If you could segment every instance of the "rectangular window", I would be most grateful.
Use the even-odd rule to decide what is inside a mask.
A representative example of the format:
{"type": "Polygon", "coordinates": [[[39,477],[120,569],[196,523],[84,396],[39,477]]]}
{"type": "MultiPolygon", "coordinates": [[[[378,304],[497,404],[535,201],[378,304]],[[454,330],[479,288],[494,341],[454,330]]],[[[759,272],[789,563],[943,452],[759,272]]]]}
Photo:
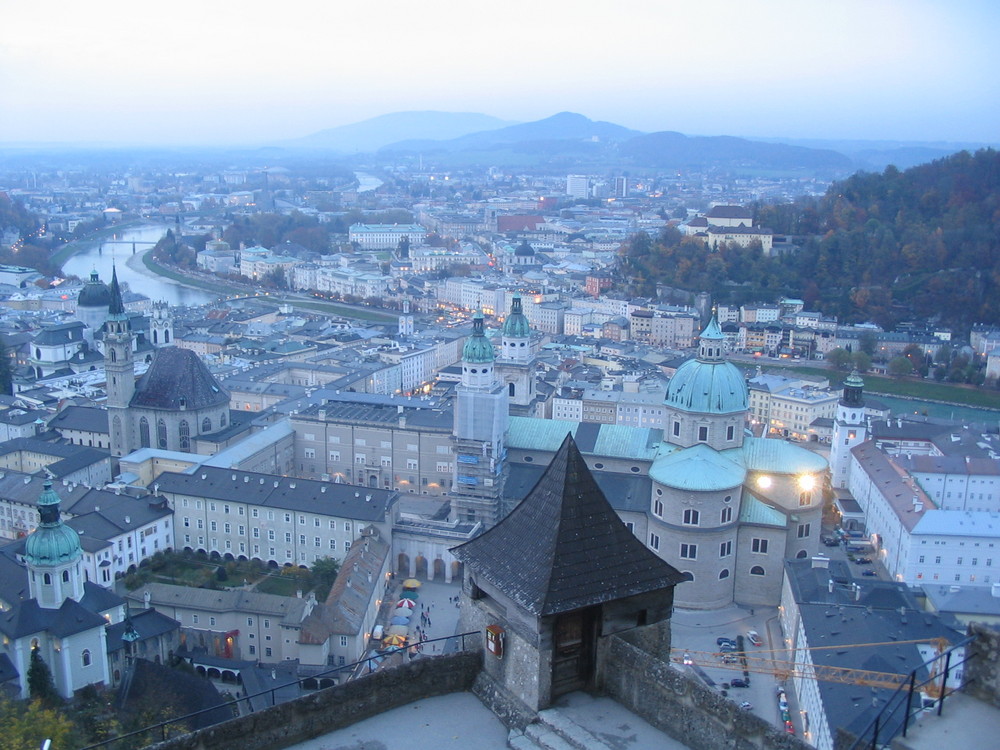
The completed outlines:
{"type": "Polygon", "coordinates": [[[655,500],[653,509],[656,516],[662,518],[663,512],[663,503],[659,500],[655,500]]]}
{"type": "Polygon", "coordinates": [[[227,522],[227,523],[224,524],[224,532],[228,534],[231,533],[231,524],[227,522]]]}
{"type": "Polygon", "coordinates": [[[732,441],[735,436],[735,427],[731,425],[727,427],[727,441],[732,441]]]}
{"type": "Polygon", "coordinates": [[[649,539],[649,544],[650,548],[654,550],[658,550],[660,543],[660,539],[658,535],[651,533],[649,539]]]}
{"type": "Polygon", "coordinates": [[[801,539],[809,537],[810,533],[810,523],[804,524],[799,524],[797,530],[797,537],[801,539]]]}
{"type": "Polygon", "coordinates": [[[257,508],[252,508],[251,511],[251,517],[254,518],[258,518],[259,516],[259,509],[257,508]]]}
{"type": "Polygon", "coordinates": [[[702,442],[706,442],[708,439],[708,426],[699,426],[698,431],[698,441],[702,442]]]}
{"type": "Polygon", "coordinates": [[[697,544],[680,544],[680,558],[693,560],[697,558],[697,544]]]}
{"type": "Polygon", "coordinates": [[[673,436],[680,436],[680,421],[674,421],[672,426],[673,436]]]}
{"type": "Polygon", "coordinates": [[[732,541],[727,541],[720,544],[720,557],[726,557],[732,554],[732,541]]]}
{"type": "Polygon", "coordinates": [[[314,459],[316,456],[316,452],[314,448],[305,448],[304,451],[304,458],[309,459],[314,459]]]}
{"type": "Polygon", "coordinates": [[[329,451],[329,461],[339,462],[341,460],[339,451],[329,451]]]}
{"type": "Polygon", "coordinates": [[[348,637],[346,636],[341,636],[340,639],[340,644],[343,648],[348,646],[348,637]]]}
{"type": "Polygon", "coordinates": [[[755,553],[766,554],[768,550],[768,539],[754,538],[753,537],[751,545],[751,551],[755,553]]]}

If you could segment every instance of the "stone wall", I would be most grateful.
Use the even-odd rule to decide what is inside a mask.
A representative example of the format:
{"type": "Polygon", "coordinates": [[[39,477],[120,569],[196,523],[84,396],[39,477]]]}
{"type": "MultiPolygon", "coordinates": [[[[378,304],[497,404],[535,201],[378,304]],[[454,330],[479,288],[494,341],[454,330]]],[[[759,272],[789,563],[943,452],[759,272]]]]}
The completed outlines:
{"type": "Polygon", "coordinates": [[[811,746],[747,711],[741,710],[738,705],[672,668],[668,663],[651,659],[648,654],[619,637],[600,638],[598,653],[598,686],[601,691],[657,728],[694,750],[809,750],[811,746]]]}
{"type": "Polygon", "coordinates": [[[966,648],[966,656],[968,660],[964,667],[966,684],[965,692],[991,705],[1000,707],[1000,630],[981,623],[970,623],[969,634],[977,637],[966,648]]]}
{"type": "Polygon", "coordinates": [[[267,709],[151,746],[155,750],[279,750],[424,698],[470,690],[481,668],[482,655],[477,652],[462,652],[457,654],[422,659],[394,668],[385,670],[267,709]]]}

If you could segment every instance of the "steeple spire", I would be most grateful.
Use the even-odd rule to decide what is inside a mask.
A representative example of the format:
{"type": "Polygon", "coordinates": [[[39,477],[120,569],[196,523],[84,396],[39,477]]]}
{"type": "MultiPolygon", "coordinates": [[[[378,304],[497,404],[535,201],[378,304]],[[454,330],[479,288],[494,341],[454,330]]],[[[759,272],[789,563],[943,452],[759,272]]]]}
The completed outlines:
{"type": "Polygon", "coordinates": [[[116,319],[124,319],[125,313],[121,290],[117,277],[116,266],[113,266],[113,274],[110,286],[111,296],[111,300],[108,312],[109,318],[116,319]]]}

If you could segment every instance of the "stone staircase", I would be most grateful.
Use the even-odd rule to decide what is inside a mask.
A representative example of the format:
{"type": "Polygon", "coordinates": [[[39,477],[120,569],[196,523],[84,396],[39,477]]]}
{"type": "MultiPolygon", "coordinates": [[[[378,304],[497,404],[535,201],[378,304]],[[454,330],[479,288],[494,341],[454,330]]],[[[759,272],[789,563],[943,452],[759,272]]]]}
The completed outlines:
{"type": "Polygon", "coordinates": [[[558,708],[553,708],[539,712],[537,720],[526,727],[524,731],[511,730],[508,736],[507,745],[512,750],[615,750],[607,743],[589,730],[582,727],[558,708]]]}

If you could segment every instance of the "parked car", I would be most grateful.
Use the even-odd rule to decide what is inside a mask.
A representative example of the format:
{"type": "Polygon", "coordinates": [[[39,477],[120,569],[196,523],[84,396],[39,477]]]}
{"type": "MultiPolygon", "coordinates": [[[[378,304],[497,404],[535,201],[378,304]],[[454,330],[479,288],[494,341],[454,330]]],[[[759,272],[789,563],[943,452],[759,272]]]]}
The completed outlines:
{"type": "Polygon", "coordinates": [[[794,726],[791,721],[786,721],[784,724],[785,731],[790,734],[795,735],[795,730],[794,726]]]}
{"type": "Polygon", "coordinates": [[[863,577],[864,576],[869,577],[873,577],[877,576],[877,572],[871,569],[867,569],[862,572],[863,577]]]}
{"type": "Polygon", "coordinates": [[[736,645],[731,643],[724,643],[719,648],[722,653],[735,652],[737,649],[736,645]]]}
{"type": "Polygon", "coordinates": [[[753,707],[751,703],[747,701],[744,701],[739,704],[741,709],[748,711],[752,710],[753,707]]]}
{"type": "Polygon", "coordinates": [[[763,642],[758,632],[754,630],[751,630],[746,632],[746,638],[755,646],[762,646],[763,642]]]}
{"type": "Polygon", "coordinates": [[[749,679],[734,678],[736,679],[731,680],[730,684],[732,688],[749,688],[749,679]]]}
{"type": "Polygon", "coordinates": [[[867,557],[858,557],[853,561],[859,565],[867,565],[872,564],[872,560],[867,557]]]}
{"type": "Polygon", "coordinates": [[[835,547],[839,546],[839,541],[836,537],[828,536],[822,536],[821,539],[822,544],[829,547],[835,547]]]}
{"type": "Polygon", "coordinates": [[[731,644],[729,645],[735,646],[736,644],[735,640],[725,637],[718,637],[717,640],[717,645],[721,647],[726,644],[731,644]]]}

